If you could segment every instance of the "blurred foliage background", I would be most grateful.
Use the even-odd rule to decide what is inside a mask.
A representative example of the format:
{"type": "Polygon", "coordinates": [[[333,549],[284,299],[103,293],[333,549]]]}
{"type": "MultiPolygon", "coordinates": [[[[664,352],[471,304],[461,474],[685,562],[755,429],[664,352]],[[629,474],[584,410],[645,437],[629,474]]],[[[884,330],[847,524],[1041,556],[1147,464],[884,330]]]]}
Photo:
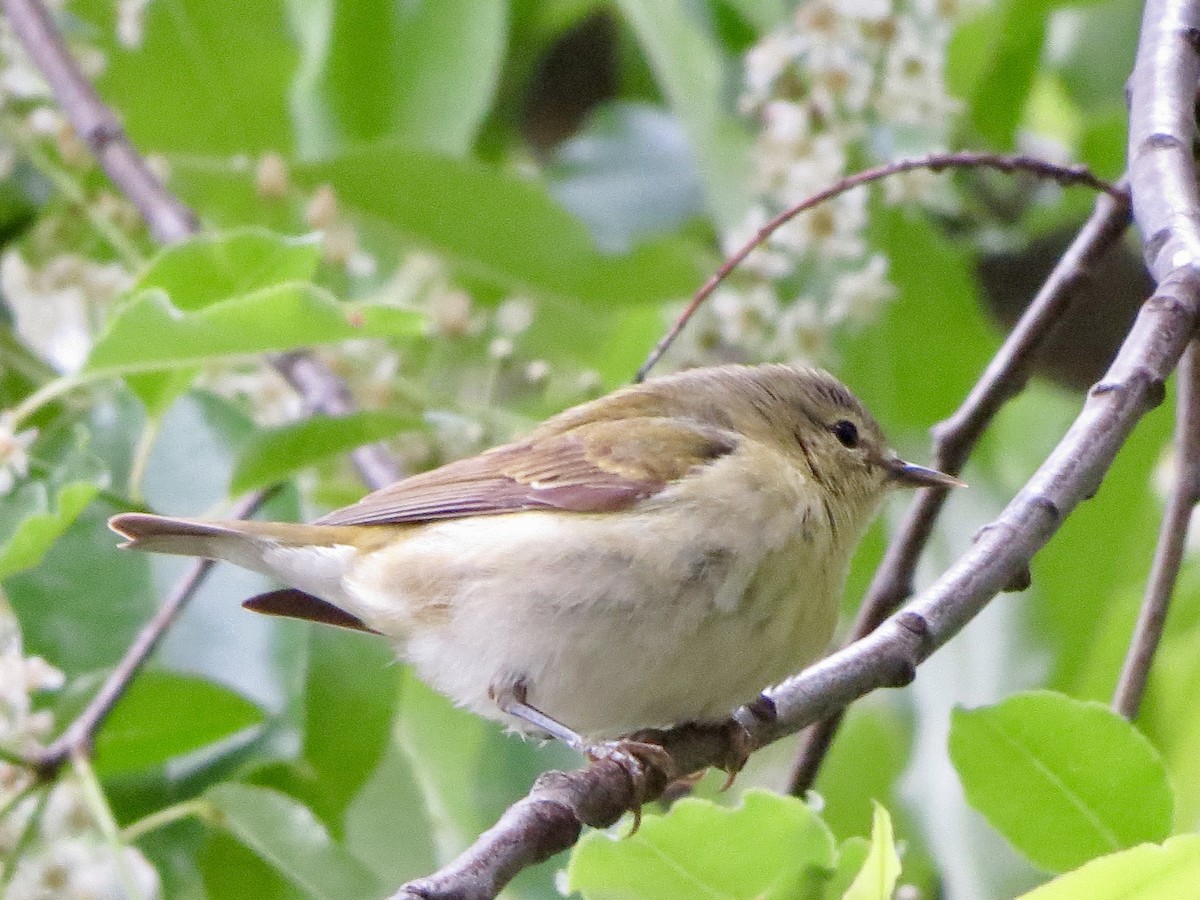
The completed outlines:
{"type": "MultiPolygon", "coordinates": [[[[411,473],[507,439],[549,414],[627,382],[690,293],[769,215],[860,167],[936,149],[1023,150],[1118,177],[1124,162],[1124,83],[1132,64],[1140,5],[1133,0],[1067,5],[1047,0],[425,0],[71,0],[54,11],[75,52],[140,149],[203,221],[204,236],[161,252],[70,130],[6,23],[0,25],[0,292],[0,579],[0,747],[17,754],[68,724],[183,570],[183,561],[118,553],[104,519],[123,509],[217,515],[242,491],[278,484],[265,516],[307,518],[362,494],[345,451],[381,439],[411,473]],[[261,354],[311,346],[348,382],[363,411],[314,421],[261,354]]],[[[1113,690],[1156,538],[1172,417],[1164,407],[1141,424],[1098,493],[1034,562],[1032,588],[1000,599],[922,669],[911,688],[872,695],[853,709],[807,806],[752,790],[783,787],[794,745],[787,740],[757,755],[728,794],[711,773],[694,791],[734,813],[690,799],[627,842],[592,835],[570,860],[554,859],[516,879],[509,897],[618,897],[731,896],[843,896],[864,860],[886,874],[868,896],[1010,897],[1102,854],[1194,830],[1200,820],[1200,713],[1191,701],[1200,671],[1200,575],[1190,559],[1136,732],[1099,708],[1113,690]],[[663,872],[672,851],[690,861],[687,880],[663,872]]],[[[270,587],[261,577],[220,567],[96,737],[93,766],[76,766],[50,791],[0,762],[0,892],[9,897],[375,898],[450,859],[526,791],[539,770],[578,763],[565,748],[525,743],[453,707],[412,678],[378,639],[245,613],[238,601],[270,587]]],[[[911,175],[840,199],[780,232],[715,297],[660,366],[772,359],[811,361],[836,371],[869,405],[905,456],[927,459],[929,427],[955,409],[1093,202],[1087,193],[984,172],[911,175]]],[[[1081,317],[1061,325],[1030,387],[1003,412],[971,461],[920,571],[923,583],[941,571],[1016,491],[1062,434],[1150,286],[1132,245],[1113,255],[1088,289],[1081,317]]],[[[846,593],[849,618],[902,510],[893,506],[863,544],[846,593]]],[[[1200,858],[1194,842],[1162,850],[1200,858]]]]}

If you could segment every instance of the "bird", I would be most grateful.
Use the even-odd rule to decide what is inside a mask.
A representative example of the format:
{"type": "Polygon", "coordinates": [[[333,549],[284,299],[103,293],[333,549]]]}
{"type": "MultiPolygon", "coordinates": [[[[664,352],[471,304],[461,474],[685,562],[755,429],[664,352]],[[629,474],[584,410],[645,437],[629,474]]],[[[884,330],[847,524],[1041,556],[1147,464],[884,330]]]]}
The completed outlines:
{"type": "Polygon", "coordinates": [[[460,705],[526,735],[559,738],[580,751],[648,728],[726,721],[731,712],[821,656],[832,637],[852,553],[890,490],[960,486],[956,477],[900,459],[865,406],[835,376],[814,367],[782,364],[703,366],[629,386],[556,414],[523,438],[400,480],[309,524],[180,518],[130,512],[109,519],[126,548],[223,560],[275,578],[286,587],[246,600],[247,609],[381,634],[422,679],[460,705]]]}

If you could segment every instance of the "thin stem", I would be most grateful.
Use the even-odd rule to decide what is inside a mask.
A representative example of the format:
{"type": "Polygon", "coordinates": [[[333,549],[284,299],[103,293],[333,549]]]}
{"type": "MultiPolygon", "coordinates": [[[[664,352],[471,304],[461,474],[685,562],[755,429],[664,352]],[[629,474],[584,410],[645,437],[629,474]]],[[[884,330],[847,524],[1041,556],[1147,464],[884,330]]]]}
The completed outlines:
{"type": "MultiPolygon", "coordinates": [[[[142,628],[127,650],[125,655],[83,711],[54,742],[34,759],[33,763],[43,778],[51,778],[72,753],[89,746],[95,734],[127,689],[133,678],[156,648],[162,638],[215,565],[214,560],[198,559],[192,563],[155,614],[142,628]]],[[[231,508],[229,517],[239,519],[251,516],[270,495],[271,489],[246,495],[231,508]]]]}
{"type": "Polygon", "coordinates": [[[202,798],[195,798],[156,811],[132,823],[121,830],[120,835],[122,841],[127,844],[135,842],[147,834],[178,821],[194,817],[203,820],[210,818],[214,811],[211,802],[202,798]]]}
{"type": "Polygon", "coordinates": [[[796,216],[854,188],[908,171],[926,169],[936,172],[951,168],[992,168],[1007,172],[1022,171],[1066,185],[1084,185],[1109,195],[1117,202],[1128,203],[1128,197],[1124,189],[1099,179],[1084,166],[1062,166],[1032,157],[963,151],[956,153],[936,153],[910,159],[896,161],[849,175],[827,188],[782,211],[765,224],[704,283],[634,376],[634,383],[641,382],[674,342],[688,322],[720,284],[757,248],[766,242],[770,235],[796,216]]]}
{"type": "Polygon", "coordinates": [[[16,406],[9,411],[11,429],[16,430],[20,424],[45,406],[67,393],[95,381],[96,376],[79,374],[60,376],[44,384],[27,396],[16,406]]]}
{"type": "Polygon", "coordinates": [[[1178,374],[1177,416],[1175,434],[1175,478],[1166,507],[1152,566],[1139,616],[1113,699],[1111,708],[1128,719],[1135,719],[1144,694],[1151,665],[1162,636],[1172,596],[1184,554],[1191,515],[1200,497],[1200,349],[1194,340],[1185,352],[1178,374]]]}
{"type": "Polygon", "coordinates": [[[84,748],[77,747],[72,750],[71,759],[73,770],[83,792],[85,801],[95,823],[111,848],[117,867],[118,874],[125,892],[131,898],[145,899],[129,867],[117,824],[84,748]]]}
{"type": "MultiPolygon", "coordinates": [[[[960,407],[949,418],[934,427],[934,467],[956,475],[1001,407],[1024,387],[1031,361],[1053,328],[1068,315],[1088,272],[1119,238],[1129,224],[1129,203],[1107,194],[1098,198],[1090,217],[960,407]]],[[[925,489],[916,496],[877,570],[847,640],[847,645],[869,634],[911,594],[917,564],[948,494],[945,489],[925,489]]],[[[805,730],[789,779],[789,792],[799,797],[812,787],[841,721],[841,712],[805,730]]]]}
{"type": "MultiPolygon", "coordinates": [[[[43,787],[38,795],[36,805],[30,816],[22,826],[21,831],[8,854],[10,859],[17,860],[31,844],[37,831],[38,825],[45,811],[50,791],[43,787]]],[[[0,868],[0,896],[7,896],[6,889],[11,879],[16,866],[0,868]]]]}
{"type": "Polygon", "coordinates": [[[4,134],[50,181],[72,206],[76,207],[99,234],[103,237],[130,268],[136,269],[145,262],[145,257],[134,241],[110,220],[98,211],[75,178],[61,166],[57,165],[36,139],[32,138],[6,116],[2,118],[4,134]]]}
{"type": "Polygon", "coordinates": [[[132,502],[140,503],[144,502],[142,483],[153,448],[161,426],[161,418],[150,418],[143,427],[139,435],[133,451],[128,478],[128,487],[132,502]]]}
{"type": "MultiPolygon", "coordinates": [[[[27,773],[27,769],[23,783],[0,801],[0,822],[34,790],[38,787],[38,781],[27,773]]],[[[24,767],[25,763],[21,761],[14,764],[24,767]]]]}

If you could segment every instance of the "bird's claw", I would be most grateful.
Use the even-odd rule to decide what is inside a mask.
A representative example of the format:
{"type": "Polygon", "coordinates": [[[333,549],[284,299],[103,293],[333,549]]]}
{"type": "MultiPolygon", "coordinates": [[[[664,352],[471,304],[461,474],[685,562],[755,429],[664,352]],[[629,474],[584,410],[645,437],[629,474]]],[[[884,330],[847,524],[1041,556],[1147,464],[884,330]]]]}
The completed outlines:
{"type": "Polygon", "coordinates": [[[632,737],[592,745],[586,749],[585,754],[591,763],[611,762],[617,765],[630,781],[633,795],[632,809],[634,816],[633,827],[627,836],[631,836],[638,831],[641,821],[641,808],[647,797],[652,774],[658,775],[664,784],[672,780],[675,766],[672,757],[661,744],[632,737]]]}

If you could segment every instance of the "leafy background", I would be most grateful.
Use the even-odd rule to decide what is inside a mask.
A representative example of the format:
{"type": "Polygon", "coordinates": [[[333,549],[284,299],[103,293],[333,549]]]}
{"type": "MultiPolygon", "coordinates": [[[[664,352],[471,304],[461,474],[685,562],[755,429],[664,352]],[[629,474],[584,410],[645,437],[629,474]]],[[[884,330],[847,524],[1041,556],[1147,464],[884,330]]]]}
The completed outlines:
{"type": "MultiPolygon", "coordinates": [[[[360,443],[384,439],[413,468],[505,438],[568,404],[627,382],[679,304],[720,261],[717,239],[748,207],[751,124],[735,111],[743,53],[791,13],[784,2],[449,0],[415,3],[344,0],[152,0],[138,47],[117,40],[119,8],[99,0],[77,0],[62,17],[71,39],[105,54],[97,83],[139,147],[168,164],[171,185],[202,217],[206,236],[162,252],[103,205],[104,179],[64,142],[29,137],[10,102],[5,137],[20,153],[1,197],[4,241],[34,257],[66,252],[135,269],[133,285],[91,315],[94,340],[81,369],[66,377],[53,372],[5,316],[0,401],[39,429],[29,472],[0,503],[0,573],[26,647],[67,674],[67,687],[43,701],[64,725],[115,662],[186,564],[118,552],[104,519],[128,507],[190,515],[218,511],[242,490],[282,483],[263,514],[297,519],[361,492],[343,454],[360,443]],[[361,414],[265,423],[251,403],[219,388],[220,377],[270,380],[247,357],[316,344],[359,391],[361,414]],[[397,288],[420,262],[471,299],[467,311],[422,307],[397,288]],[[534,314],[515,336],[496,326],[502,301],[517,294],[534,314]],[[265,156],[288,172],[282,185],[264,184],[265,156]]],[[[1009,897],[1077,868],[1036,897],[1098,897],[1127,878],[1152,897],[1200,880],[1197,681],[1200,677],[1200,576],[1190,560],[1136,729],[1106,711],[1149,564],[1162,497],[1155,481],[1172,425],[1166,408],[1145,419],[1100,490],[1034,563],[1031,589],[1003,597],[926,665],[911,688],[874,695],[855,707],[807,805],[760,791],[784,784],[791,742],[761,752],[726,795],[715,775],[628,841],[590,833],[575,853],[522,874],[507,891],[511,897],[754,896],[884,897],[904,883],[926,896],[1009,897]]],[[[259,577],[222,567],[206,585],[96,738],[94,772],[118,825],[158,869],[165,898],[375,898],[448,860],[524,793],[539,770],[577,764],[564,748],[525,743],[453,707],[411,677],[376,639],[243,613],[237,601],[268,586],[259,577]]],[[[1019,277],[987,277],[999,256],[1027,280],[1090,202],[1071,192],[1008,213],[1004,255],[994,252],[998,204],[980,203],[958,218],[871,204],[870,243],[888,254],[896,296],[875,321],[837,332],[822,359],[865,399],[905,454],[925,458],[928,427],[954,409],[998,345],[1019,277]]],[[[1132,60],[1139,6],[1130,0],[1065,7],[1046,0],[1003,0],[965,15],[951,42],[946,77],[963,104],[958,144],[1007,151],[1033,133],[1112,178],[1123,162],[1123,84],[1132,60]],[[1048,37],[1069,26],[1077,37],[1065,51],[1048,37]]],[[[965,473],[973,489],[953,496],[921,577],[930,579],[1021,484],[1069,423],[1091,370],[1068,333],[1056,363],[1000,416],[965,473]]],[[[851,614],[901,508],[892,506],[864,544],[846,593],[851,614]]],[[[1140,287],[1136,275],[1104,286],[1136,303],[1140,287]]]]}

